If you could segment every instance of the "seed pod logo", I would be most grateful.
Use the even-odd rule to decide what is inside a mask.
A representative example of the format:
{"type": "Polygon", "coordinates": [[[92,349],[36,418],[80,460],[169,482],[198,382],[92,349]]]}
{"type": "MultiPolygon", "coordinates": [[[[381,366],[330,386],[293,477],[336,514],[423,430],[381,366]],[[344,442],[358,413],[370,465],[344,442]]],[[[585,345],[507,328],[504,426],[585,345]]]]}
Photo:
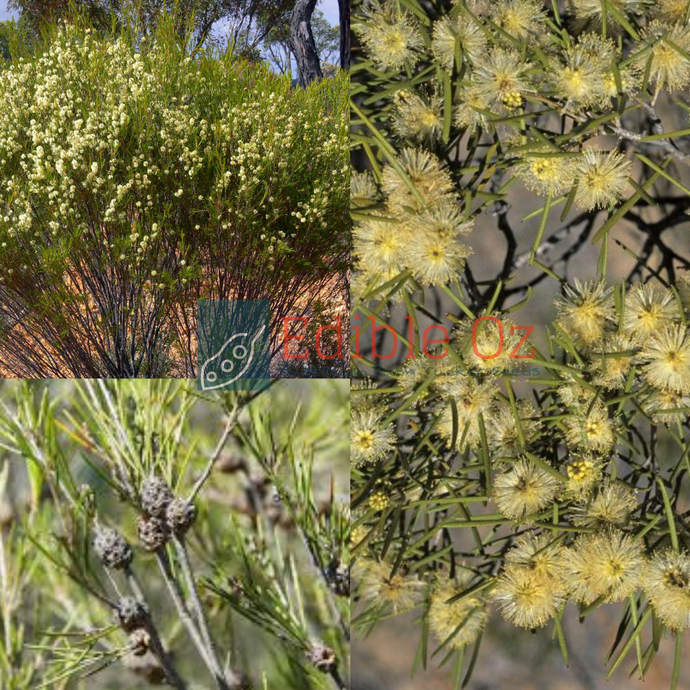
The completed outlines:
{"type": "Polygon", "coordinates": [[[201,374],[201,390],[209,390],[223,388],[243,376],[249,368],[257,352],[257,342],[264,331],[266,326],[261,326],[253,336],[249,333],[237,333],[230,337],[216,354],[206,360],[202,367],[201,374]],[[219,371],[221,375],[221,382],[217,383],[219,379],[219,371]],[[229,379],[225,379],[229,376],[233,377],[229,379]]]}

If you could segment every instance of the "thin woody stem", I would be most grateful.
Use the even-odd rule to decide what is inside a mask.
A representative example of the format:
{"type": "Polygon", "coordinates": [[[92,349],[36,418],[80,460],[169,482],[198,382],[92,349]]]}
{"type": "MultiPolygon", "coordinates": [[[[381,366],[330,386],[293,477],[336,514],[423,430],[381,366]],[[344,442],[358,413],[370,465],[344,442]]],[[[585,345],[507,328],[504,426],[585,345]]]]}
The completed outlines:
{"type": "MultiPolygon", "coordinates": [[[[202,637],[209,655],[209,658],[215,669],[216,674],[224,680],[225,678],[221,664],[217,654],[216,646],[211,635],[209,626],[202,603],[199,597],[192,566],[189,557],[185,541],[183,537],[174,536],[172,538],[179,561],[181,570],[186,583],[190,598],[192,611],[194,615],[202,637]]],[[[233,680],[233,686],[237,684],[233,680]]]]}
{"type": "Polygon", "coordinates": [[[151,643],[151,651],[161,666],[169,683],[178,690],[187,690],[187,686],[176,670],[163,644],[159,633],[150,613],[150,608],[147,603],[145,595],[131,567],[128,567],[125,571],[125,576],[131,590],[135,597],[140,603],[145,605],[149,613],[146,620],[146,630],[149,635],[151,643]]]}
{"type": "Polygon", "coordinates": [[[342,678],[337,668],[335,668],[330,671],[330,675],[336,686],[340,690],[347,690],[348,686],[342,678]]]}
{"type": "Polygon", "coordinates": [[[219,690],[231,690],[228,686],[223,677],[218,675],[218,669],[211,656],[210,652],[200,634],[185,602],[183,593],[177,580],[173,575],[168,557],[163,547],[156,552],[156,558],[182,623],[187,630],[204,662],[216,682],[219,690]]]}
{"type": "Polygon", "coordinates": [[[241,409],[239,406],[234,408],[227,421],[220,439],[204,470],[192,489],[187,499],[187,503],[192,503],[203,486],[208,479],[215,464],[218,460],[237,422],[241,409]]]}
{"type": "Polygon", "coordinates": [[[252,393],[242,400],[237,402],[229,414],[226,424],[220,439],[204,470],[192,489],[187,499],[187,503],[192,503],[203,486],[208,479],[226,444],[232,432],[237,424],[240,413],[248,404],[252,402],[264,392],[263,389],[252,393]]]}
{"type": "Polygon", "coordinates": [[[649,141],[643,141],[643,135],[617,126],[609,125],[615,134],[622,139],[637,143],[639,147],[645,147],[662,150],[676,159],[686,165],[690,165],[690,155],[686,154],[673,146],[670,139],[661,139],[649,141]]]}
{"type": "Polygon", "coordinates": [[[314,567],[323,582],[326,596],[326,601],[332,615],[338,621],[343,633],[348,641],[350,638],[350,631],[348,626],[341,614],[337,604],[336,598],[327,575],[322,566],[318,555],[311,540],[301,525],[298,528],[304,545],[311,558],[314,567]]]}
{"type": "Polygon", "coordinates": [[[146,630],[149,635],[152,652],[160,664],[169,683],[179,690],[187,690],[187,686],[178,673],[164,647],[157,629],[150,617],[146,620],[146,630]]]}

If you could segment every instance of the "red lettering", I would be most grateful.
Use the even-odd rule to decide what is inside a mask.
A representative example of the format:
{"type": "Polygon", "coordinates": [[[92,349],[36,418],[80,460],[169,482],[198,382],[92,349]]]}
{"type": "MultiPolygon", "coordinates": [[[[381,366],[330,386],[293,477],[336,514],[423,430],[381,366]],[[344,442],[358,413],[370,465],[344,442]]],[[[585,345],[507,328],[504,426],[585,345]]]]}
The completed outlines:
{"type": "Polygon", "coordinates": [[[524,343],[534,330],[534,326],[511,326],[511,335],[513,335],[515,330],[526,330],[527,332],[522,339],[509,355],[510,358],[534,358],[534,349],[532,348],[530,355],[520,355],[516,354],[524,343]]]}
{"type": "Polygon", "coordinates": [[[372,323],[372,359],[389,359],[393,358],[396,352],[398,343],[397,336],[395,329],[387,325],[376,326],[376,316],[370,316],[369,318],[372,323]],[[376,349],[376,331],[383,329],[388,330],[392,335],[394,344],[391,353],[387,355],[378,355],[376,349]]]}
{"type": "Polygon", "coordinates": [[[337,316],[337,325],[331,325],[321,326],[316,333],[315,339],[317,354],[320,358],[325,359],[342,358],[341,347],[342,340],[341,333],[341,317],[337,316]],[[322,331],[326,329],[334,329],[337,333],[337,354],[327,356],[322,354],[320,347],[320,339],[322,331]]]}
{"type": "Polygon", "coordinates": [[[289,332],[289,326],[288,321],[298,321],[307,322],[307,317],[283,317],[284,329],[283,359],[304,359],[308,358],[308,354],[298,355],[289,353],[288,344],[290,340],[303,340],[304,336],[291,335],[289,332]]]}
{"type": "Polygon", "coordinates": [[[485,360],[497,358],[503,350],[503,329],[502,322],[497,317],[491,316],[484,316],[475,320],[472,333],[472,345],[475,355],[485,360]],[[499,332],[499,346],[497,352],[492,355],[485,355],[479,352],[477,347],[476,340],[477,328],[479,323],[485,320],[491,320],[498,324],[499,332]]]}
{"type": "Polygon", "coordinates": [[[444,358],[448,352],[448,347],[444,348],[442,354],[438,355],[430,355],[428,348],[428,344],[440,344],[442,343],[447,345],[449,342],[449,334],[446,328],[441,325],[433,325],[426,328],[423,335],[423,352],[431,359],[435,360],[444,358]],[[428,338],[428,333],[434,329],[439,329],[443,331],[444,335],[444,339],[432,339],[428,338]]]}
{"type": "MultiPolygon", "coordinates": [[[[351,328],[355,331],[354,336],[354,352],[352,352],[352,358],[363,358],[359,352],[359,344],[360,326],[356,325],[351,328]]],[[[354,321],[359,321],[360,317],[359,313],[354,315],[354,321]]]]}
{"type": "Polygon", "coordinates": [[[413,351],[413,336],[414,338],[413,329],[413,320],[409,315],[405,317],[408,323],[408,353],[405,358],[416,358],[413,351]]]}

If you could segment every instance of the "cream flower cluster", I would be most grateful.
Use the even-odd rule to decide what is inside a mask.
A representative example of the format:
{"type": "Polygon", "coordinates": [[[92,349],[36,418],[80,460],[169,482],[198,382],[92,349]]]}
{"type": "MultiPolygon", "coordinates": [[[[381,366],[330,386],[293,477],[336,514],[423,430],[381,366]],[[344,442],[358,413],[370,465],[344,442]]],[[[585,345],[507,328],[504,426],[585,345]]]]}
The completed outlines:
{"type": "Polygon", "coordinates": [[[354,175],[351,183],[351,204],[356,208],[376,207],[382,198],[386,202],[357,224],[354,229],[354,252],[357,263],[357,270],[352,283],[354,297],[371,297],[379,292],[381,287],[407,272],[421,285],[444,285],[457,276],[471,251],[463,240],[473,230],[473,223],[465,218],[449,172],[436,156],[421,149],[402,149],[396,166],[386,166],[381,177],[380,188],[368,173],[354,175]]]}

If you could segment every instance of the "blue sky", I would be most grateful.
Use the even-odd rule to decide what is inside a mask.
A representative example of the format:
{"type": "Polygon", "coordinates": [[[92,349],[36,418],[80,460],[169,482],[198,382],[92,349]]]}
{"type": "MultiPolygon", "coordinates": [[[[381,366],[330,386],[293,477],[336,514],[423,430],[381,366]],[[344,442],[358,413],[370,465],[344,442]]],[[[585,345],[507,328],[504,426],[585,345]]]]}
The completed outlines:
{"type": "Polygon", "coordinates": [[[323,0],[318,4],[318,8],[323,12],[325,16],[332,25],[339,25],[339,13],[337,0],[323,0]]]}
{"type": "MultiPolygon", "coordinates": [[[[321,0],[318,6],[332,25],[336,25],[339,23],[338,14],[338,5],[337,0],[321,0]]],[[[6,4],[6,0],[0,0],[0,20],[4,20],[9,18],[13,15],[7,11],[6,4]]]]}

